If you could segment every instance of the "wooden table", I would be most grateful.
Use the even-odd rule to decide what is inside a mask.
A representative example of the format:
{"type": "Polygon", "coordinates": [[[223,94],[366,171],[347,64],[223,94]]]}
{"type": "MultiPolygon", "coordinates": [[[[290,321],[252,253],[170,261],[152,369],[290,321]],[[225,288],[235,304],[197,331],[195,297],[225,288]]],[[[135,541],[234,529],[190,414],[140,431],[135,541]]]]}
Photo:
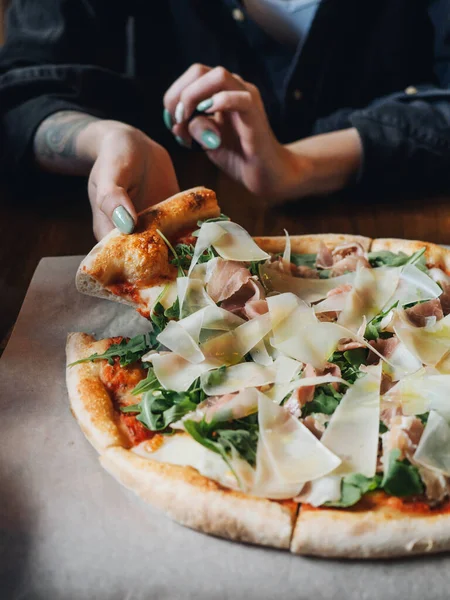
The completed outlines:
{"type": "MultiPolygon", "coordinates": [[[[271,208],[223,175],[219,174],[203,155],[186,153],[175,162],[182,189],[202,184],[216,190],[223,212],[244,226],[254,235],[278,235],[286,228],[291,234],[330,232],[356,233],[373,237],[400,237],[425,240],[445,244],[450,244],[450,197],[390,202],[348,199],[345,195],[333,198],[300,201],[285,207],[271,208]]],[[[9,195],[7,203],[2,202],[0,225],[1,244],[0,251],[0,341],[5,339],[12,328],[34,271],[40,259],[45,256],[61,256],[87,253],[95,242],[91,228],[90,212],[84,182],[77,186],[68,180],[64,190],[52,193],[49,199],[42,191],[25,205],[24,198],[11,196],[6,190],[0,193],[9,195]]]]}

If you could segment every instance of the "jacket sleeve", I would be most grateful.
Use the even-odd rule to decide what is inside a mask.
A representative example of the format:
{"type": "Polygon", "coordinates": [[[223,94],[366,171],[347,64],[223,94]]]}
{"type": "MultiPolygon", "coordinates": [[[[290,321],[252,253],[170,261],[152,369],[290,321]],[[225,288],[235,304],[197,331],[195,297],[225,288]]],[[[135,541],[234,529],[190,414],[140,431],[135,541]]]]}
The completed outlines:
{"type": "Polygon", "coordinates": [[[360,110],[345,109],[318,121],[313,133],[320,133],[353,126],[359,133],[363,149],[363,163],[358,178],[358,187],[367,191],[391,193],[450,193],[450,0],[436,0],[430,4],[430,15],[435,31],[435,82],[412,82],[409,87],[397,93],[376,100],[369,106],[360,110]]]}
{"type": "Polygon", "coordinates": [[[127,16],[123,9],[117,8],[127,3],[94,0],[14,0],[7,13],[6,43],[0,50],[0,132],[2,165],[8,175],[17,175],[22,169],[30,166],[32,142],[35,132],[41,121],[54,112],[62,110],[80,110],[98,116],[126,120],[133,94],[132,83],[123,73],[125,56],[125,27],[127,16]]]}

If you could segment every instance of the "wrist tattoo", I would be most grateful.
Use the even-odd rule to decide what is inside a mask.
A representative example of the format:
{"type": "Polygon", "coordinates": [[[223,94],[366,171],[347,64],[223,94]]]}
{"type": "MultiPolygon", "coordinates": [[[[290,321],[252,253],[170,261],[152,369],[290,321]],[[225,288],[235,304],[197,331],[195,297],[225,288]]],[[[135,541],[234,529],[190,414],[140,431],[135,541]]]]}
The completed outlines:
{"type": "Polygon", "coordinates": [[[38,160],[50,160],[82,158],[77,153],[76,145],[79,133],[91,123],[98,120],[97,118],[80,112],[72,111],[60,111],[50,116],[41,123],[36,133],[34,141],[34,149],[35,155],[38,160]]]}

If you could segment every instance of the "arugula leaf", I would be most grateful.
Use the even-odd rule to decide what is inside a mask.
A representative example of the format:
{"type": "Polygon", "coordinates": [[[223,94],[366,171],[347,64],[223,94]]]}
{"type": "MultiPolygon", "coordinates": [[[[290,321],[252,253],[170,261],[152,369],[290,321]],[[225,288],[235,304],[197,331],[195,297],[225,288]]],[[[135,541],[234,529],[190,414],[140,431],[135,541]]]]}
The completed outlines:
{"type": "Polygon", "coordinates": [[[327,279],[331,277],[331,273],[332,273],[331,269],[319,269],[318,271],[320,280],[321,279],[327,279]]]}
{"type": "Polygon", "coordinates": [[[352,474],[344,477],[341,484],[341,498],[337,501],[324,503],[327,506],[338,507],[343,508],[352,506],[358,502],[365,493],[372,491],[380,487],[382,477],[379,475],[369,478],[361,474],[352,474]]]}
{"type": "Polygon", "coordinates": [[[419,418],[423,425],[426,425],[428,420],[429,414],[429,412],[427,412],[420,414],[416,415],[417,418],[419,418]]]}
{"type": "Polygon", "coordinates": [[[379,423],[379,433],[380,435],[386,433],[388,430],[387,426],[380,420],[379,423]]]}
{"type": "Polygon", "coordinates": [[[258,277],[259,280],[260,276],[259,268],[261,264],[261,261],[253,261],[249,263],[248,268],[252,276],[254,276],[258,277]]]}
{"type": "Polygon", "coordinates": [[[164,316],[168,319],[177,319],[177,321],[180,317],[180,313],[179,298],[177,297],[175,301],[171,307],[167,308],[164,312],[164,316]]]}
{"type": "Polygon", "coordinates": [[[325,384],[316,387],[314,397],[312,401],[306,403],[303,407],[301,413],[302,418],[314,413],[320,413],[328,415],[332,415],[336,409],[343,395],[335,390],[331,384],[325,384]]]}
{"type": "Polygon", "coordinates": [[[163,330],[167,324],[167,319],[165,316],[165,310],[163,306],[159,301],[154,306],[150,314],[150,319],[153,326],[153,330],[149,334],[151,349],[157,349],[160,345],[156,338],[163,330]]]}
{"type": "Polygon", "coordinates": [[[395,496],[401,497],[422,494],[424,490],[424,487],[417,468],[411,464],[408,460],[399,460],[401,453],[399,449],[394,449],[389,453],[388,463],[385,467],[385,471],[381,485],[386,493],[395,496]]]}
{"type": "Polygon", "coordinates": [[[409,256],[403,252],[395,253],[386,250],[382,250],[377,252],[370,252],[368,255],[369,262],[372,267],[390,266],[395,267],[402,266],[408,264],[414,264],[416,267],[425,272],[427,271],[425,254],[426,248],[424,247],[409,256]]]}
{"type": "Polygon", "coordinates": [[[221,455],[231,468],[228,458],[234,448],[241,457],[254,467],[256,460],[256,455],[259,432],[258,431],[258,420],[257,413],[244,418],[224,423],[218,423],[213,420],[208,423],[204,419],[200,422],[189,420],[184,421],[184,426],[186,430],[195,440],[211,450],[221,455]]]}
{"type": "Polygon", "coordinates": [[[151,349],[151,334],[140,334],[128,340],[124,339],[118,344],[113,344],[102,354],[95,353],[88,357],[81,359],[70,364],[69,367],[82,363],[97,360],[106,359],[110,365],[113,365],[116,357],[120,357],[119,366],[126,366],[138,360],[151,349]]]}
{"type": "Polygon", "coordinates": [[[147,372],[146,378],[140,381],[131,392],[131,395],[136,395],[156,389],[160,388],[160,384],[154,373],[154,369],[150,367],[147,372]]]}
{"type": "MultiPolygon", "coordinates": [[[[178,256],[176,251],[170,242],[164,234],[158,229],[156,229],[156,231],[166,244],[172,253],[174,257],[175,258],[171,260],[171,264],[175,264],[175,262],[173,262],[178,260],[178,256]]],[[[178,276],[184,277],[185,275],[184,271],[181,267],[180,265],[176,265],[178,268],[178,276]]]]}
{"type": "MultiPolygon", "coordinates": [[[[155,377],[156,382],[148,382],[149,389],[144,391],[142,399],[140,403],[134,405],[120,408],[122,412],[136,412],[140,414],[136,417],[147,429],[154,431],[160,431],[165,429],[172,423],[179,420],[188,413],[196,409],[197,405],[204,400],[205,395],[198,386],[198,379],[187,392],[179,392],[163,389],[155,377]]],[[[137,386],[132,393],[136,393],[137,386]]],[[[140,382],[143,386],[145,388],[144,382],[140,382]]]]}
{"type": "Polygon", "coordinates": [[[258,437],[258,430],[256,425],[256,428],[248,429],[231,429],[219,430],[217,433],[217,442],[222,445],[226,453],[231,453],[233,446],[242,458],[248,462],[251,466],[255,466],[256,462],[256,456],[258,437]]]}
{"type": "MultiPolygon", "coordinates": [[[[175,252],[176,256],[169,262],[179,268],[183,270],[183,276],[185,271],[189,270],[189,269],[195,249],[194,245],[180,243],[175,246],[175,252]]],[[[199,257],[198,264],[206,262],[217,256],[213,248],[209,248],[199,257]]]]}
{"type": "Polygon", "coordinates": [[[316,268],[316,262],[317,254],[299,254],[291,253],[291,262],[297,266],[306,266],[313,269],[316,268]]]}
{"type": "Polygon", "coordinates": [[[212,385],[212,386],[220,384],[224,378],[225,372],[227,367],[224,365],[207,373],[204,379],[204,385],[212,385]]]}
{"type": "Polygon", "coordinates": [[[343,352],[339,351],[334,352],[328,361],[339,366],[341,370],[341,377],[350,383],[354,383],[357,379],[363,375],[364,373],[360,371],[359,367],[366,361],[368,352],[367,348],[356,348],[358,349],[348,350],[343,352]]]}
{"type": "Polygon", "coordinates": [[[393,334],[386,332],[380,332],[380,326],[381,322],[386,315],[392,310],[398,306],[398,300],[390,307],[384,311],[381,312],[370,320],[366,327],[365,331],[364,336],[367,340],[376,340],[380,337],[391,337],[393,334]]]}

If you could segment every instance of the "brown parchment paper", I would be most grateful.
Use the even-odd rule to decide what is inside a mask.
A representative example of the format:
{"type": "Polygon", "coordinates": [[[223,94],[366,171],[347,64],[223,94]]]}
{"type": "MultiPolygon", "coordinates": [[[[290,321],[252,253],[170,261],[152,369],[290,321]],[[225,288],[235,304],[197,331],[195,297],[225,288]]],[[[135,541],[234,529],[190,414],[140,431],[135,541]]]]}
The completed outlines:
{"type": "Polygon", "coordinates": [[[147,322],[126,307],[80,295],[75,289],[74,276],[80,257],[42,259],[35,273],[11,339],[0,362],[0,599],[67,600],[261,599],[437,600],[450,598],[450,557],[446,555],[387,561],[336,561],[295,556],[285,552],[238,544],[200,534],[176,524],[123,488],[101,468],[96,453],[85,439],[69,411],[64,375],[66,332],[81,330],[101,335],[132,334],[146,330],[147,322]]]}

